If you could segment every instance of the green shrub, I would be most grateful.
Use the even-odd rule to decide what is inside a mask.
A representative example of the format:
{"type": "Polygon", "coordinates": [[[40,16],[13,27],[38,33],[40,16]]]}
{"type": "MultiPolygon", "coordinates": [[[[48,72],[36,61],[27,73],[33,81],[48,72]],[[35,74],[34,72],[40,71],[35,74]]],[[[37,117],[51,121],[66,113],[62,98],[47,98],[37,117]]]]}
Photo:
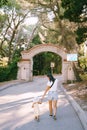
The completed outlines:
{"type": "Polygon", "coordinates": [[[80,74],[80,78],[84,81],[87,81],[87,73],[83,73],[85,74],[80,74]]]}
{"type": "Polygon", "coordinates": [[[87,71],[87,57],[83,56],[79,57],[79,63],[81,68],[85,71],[87,71]]]}
{"type": "Polygon", "coordinates": [[[16,79],[17,75],[17,69],[18,71],[17,62],[15,61],[11,63],[7,66],[5,67],[0,67],[0,82],[11,80],[12,80],[16,79]]]}
{"type": "Polygon", "coordinates": [[[9,71],[7,70],[9,70],[8,67],[0,67],[0,82],[5,81],[7,79],[9,71]]]}

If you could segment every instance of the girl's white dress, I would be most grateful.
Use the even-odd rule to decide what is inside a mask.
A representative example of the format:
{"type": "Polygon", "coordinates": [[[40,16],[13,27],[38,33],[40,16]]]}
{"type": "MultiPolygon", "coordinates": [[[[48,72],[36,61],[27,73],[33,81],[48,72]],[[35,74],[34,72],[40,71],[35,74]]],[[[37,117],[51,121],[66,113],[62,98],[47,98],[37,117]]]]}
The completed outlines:
{"type": "Polygon", "coordinates": [[[39,106],[38,101],[39,103],[39,98],[37,97],[36,96],[33,100],[34,106],[34,114],[35,116],[39,116],[40,114],[39,106]]]}

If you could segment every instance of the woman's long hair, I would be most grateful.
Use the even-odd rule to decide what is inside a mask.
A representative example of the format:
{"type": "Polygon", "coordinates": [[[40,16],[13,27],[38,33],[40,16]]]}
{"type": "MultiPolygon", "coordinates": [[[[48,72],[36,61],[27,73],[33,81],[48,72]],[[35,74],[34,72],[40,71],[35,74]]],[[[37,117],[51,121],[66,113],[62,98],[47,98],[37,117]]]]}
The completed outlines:
{"type": "Polygon", "coordinates": [[[55,80],[55,79],[51,74],[47,74],[47,78],[48,76],[51,83],[51,81],[54,82],[55,80]]]}

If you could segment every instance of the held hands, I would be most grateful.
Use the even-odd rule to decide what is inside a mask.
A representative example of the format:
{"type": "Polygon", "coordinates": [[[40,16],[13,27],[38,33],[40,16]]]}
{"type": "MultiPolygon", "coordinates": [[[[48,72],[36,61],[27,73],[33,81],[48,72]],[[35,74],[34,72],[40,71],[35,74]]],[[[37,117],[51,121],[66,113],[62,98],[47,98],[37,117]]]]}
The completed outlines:
{"type": "Polygon", "coordinates": [[[42,104],[42,100],[40,98],[39,103],[40,104],[42,104]]]}
{"type": "Polygon", "coordinates": [[[39,104],[42,104],[43,98],[42,98],[39,100],[39,104]]]}

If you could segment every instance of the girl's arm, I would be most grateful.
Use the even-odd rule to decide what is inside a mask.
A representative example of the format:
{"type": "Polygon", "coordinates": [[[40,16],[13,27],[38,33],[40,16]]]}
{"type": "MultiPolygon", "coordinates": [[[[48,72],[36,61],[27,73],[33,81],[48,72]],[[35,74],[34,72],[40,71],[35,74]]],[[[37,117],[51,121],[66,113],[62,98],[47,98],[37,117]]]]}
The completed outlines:
{"type": "Polygon", "coordinates": [[[36,103],[35,101],[32,105],[32,109],[34,106],[35,102],[36,103]]]}

